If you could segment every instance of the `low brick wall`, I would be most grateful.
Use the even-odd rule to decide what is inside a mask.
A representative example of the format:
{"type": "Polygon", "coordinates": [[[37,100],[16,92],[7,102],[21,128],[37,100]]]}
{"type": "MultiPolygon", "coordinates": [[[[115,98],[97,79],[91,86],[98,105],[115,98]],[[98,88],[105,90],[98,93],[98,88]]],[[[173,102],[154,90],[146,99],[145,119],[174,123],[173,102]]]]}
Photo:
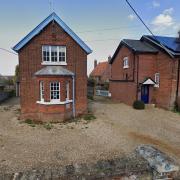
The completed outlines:
{"type": "Polygon", "coordinates": [[[147,161],[135,155],[129,157],[116,158],[116,159],[98,161],[97,163],[93,164],[76,164],[60,167],[51,167],[51,169],[47,168],[42,168],[31,170],[24,172],[15,173],[9,174],[3,174],[3,172],[0,172],[0,179],[11,180],[30,180],[28,179],[35,180],[47,180],[51,179],[54,180],[58,179],[65,180],[78,180],[82,179],[86,180],[103,179],[111,180],[109,179],[119,179],[122,177],[128,177],[132,176],[137,178],[138,179],[152,179],[152,175],[150,167],[148,165],[147,161]]]}

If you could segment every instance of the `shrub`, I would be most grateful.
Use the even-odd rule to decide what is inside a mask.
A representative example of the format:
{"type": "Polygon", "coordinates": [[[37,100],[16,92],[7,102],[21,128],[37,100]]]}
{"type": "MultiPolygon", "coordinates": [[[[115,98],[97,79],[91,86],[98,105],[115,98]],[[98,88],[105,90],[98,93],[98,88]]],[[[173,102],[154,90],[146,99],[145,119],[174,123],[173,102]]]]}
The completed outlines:
{"type": "Polygon", "coordinates": [[[17,96],[16,95],[16,94],[15,90],[11,90],[9,93],[9,98],[17,96]]]}
{"type": "Polygon", "coordinates": [[[136,109],[140,110],[145,109],[145,105],[143,101],[137,100],[135,102],[134,100],[133,107],[135,109],[136,109]]]}
{"type": "Polygon", "coordinates": [[[90,95],[89,95],[86,97],[90,100],[94,100],[94,97],[90,95]]]}
{"type": "Polygon", "coordinates": [[[176,112],[180,112],[180,97],[178,97],[174,104],[174,111],[176,112]]]}

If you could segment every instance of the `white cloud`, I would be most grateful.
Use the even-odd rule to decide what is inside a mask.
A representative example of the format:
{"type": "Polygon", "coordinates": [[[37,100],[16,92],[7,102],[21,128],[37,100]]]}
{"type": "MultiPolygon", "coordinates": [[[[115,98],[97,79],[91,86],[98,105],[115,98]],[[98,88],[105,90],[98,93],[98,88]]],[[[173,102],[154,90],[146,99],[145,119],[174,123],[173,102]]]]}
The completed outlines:
{"type": "Polygon", "coordinates": [[[165,9],[163,12],[163,14],[165,14],[169,15],[173,13],[174,9],[171,7],[172,8],[165,9]]]}
{"type": "Polygon", "coordinates": [[[160,7],[160,3],[156,1],[153,1],[152,4],[154,8],[160,7]]]}
{"type": "Polygon", "coordinates": [[[128,19],[132,21],[132,20],[136,19],[136,16],[132,14],[130,14],[129,16],[128,14],[128,19]]]}
{"type": "Polygon", "coordinates": [[[170,9],[165,9],[162,13],[155,17],[153,21],[152,20],[152,25],[153,25],[157,28],[166,28],[171,26],[174,25],[175,21],[173,17],[172,18],[172,14],[174,9],[172,8],[168,8],[170,9]]]}

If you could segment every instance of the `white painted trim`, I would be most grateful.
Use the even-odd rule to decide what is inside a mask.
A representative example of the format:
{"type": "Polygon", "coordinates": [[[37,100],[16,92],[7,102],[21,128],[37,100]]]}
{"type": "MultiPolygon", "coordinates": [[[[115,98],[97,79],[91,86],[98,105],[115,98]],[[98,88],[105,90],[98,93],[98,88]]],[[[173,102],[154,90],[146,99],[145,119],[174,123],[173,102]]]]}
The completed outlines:
{"type": "Polygon", "coordinates": [[[64,65],[64,66],[68,64],[65,62],[42,62],[41,65],[64,65]]]}
{"type": "Polygon", "coordinates": [[[129,65],[125,65],[127,66],[123,66],[123,69],[125,69],[129,68],[129,65]]]}
{"type": "Polygon", "coordinates": [[[68,104],[74,102],[72,100],[68,100],[66,101],[53,101],[47,102],[39,101],[35,102],[38,104],[47,105],[61,105],[68,104]]]}
{"type": "Polygon", "coordinates": [[[42,63],[40,64],[45,65],[67,65],[66,56],[66,46],[62,45],[42,45],[42,63]],[[44,47],[48,47],[49,51],[49,61],[44,61],[44,57],[43,50],[44,47]],[[52,61],[52,47],[55,47],[56,48],[57,56],[57,61],[55,62],[52,61]],[[64,49],[65,57],[65,61],[59,61],[59,54],[62,47],[64,49]]]}

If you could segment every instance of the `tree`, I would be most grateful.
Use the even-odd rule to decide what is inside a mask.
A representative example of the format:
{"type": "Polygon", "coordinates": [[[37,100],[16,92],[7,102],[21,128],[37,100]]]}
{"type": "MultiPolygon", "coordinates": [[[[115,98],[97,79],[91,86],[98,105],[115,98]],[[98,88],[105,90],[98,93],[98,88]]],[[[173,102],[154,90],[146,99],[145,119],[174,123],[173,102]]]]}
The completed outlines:
{"type": "Polygon", "coordinates": [[[16,65],[15,71],[14,82],[15,84],[19,78],[19,65],[16,65]]]}

